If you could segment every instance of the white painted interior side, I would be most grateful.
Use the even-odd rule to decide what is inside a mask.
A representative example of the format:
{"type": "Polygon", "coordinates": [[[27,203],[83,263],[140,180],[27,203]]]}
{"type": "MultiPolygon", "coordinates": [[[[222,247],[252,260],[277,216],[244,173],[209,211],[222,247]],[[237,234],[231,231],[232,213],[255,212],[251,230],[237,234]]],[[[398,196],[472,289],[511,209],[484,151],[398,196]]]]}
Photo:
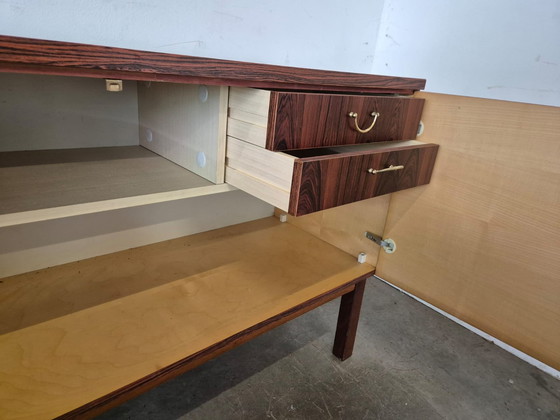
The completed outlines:
{"type": "Polygon", "coordinates": [[[57,149],[138,145],[138,114],[136,81],[123,81],[123,92],[106,92],[105,79],[0,73],[0,151],[57,149]]]}
{"type": "Polygon", "coordinates": [[[95,44],[144,50],[274,64],[348,71],[370,72],[383,0],[356,0],[350,3],[316,0],[299,1],[295,0],[276,1],[248,0],[229,1],[215,0],[180,0],[128,2],[113,0],[51,0],[47,2],[32,0],[7,0],[0,3],[0,26],[2,34],[16,36],[95,44]]]}
{"type": "Polygon", "coordinates": [[[475,0],[432,0],[420,2],[415,0],[386,0],[381,20],[373,65],[370,71],[379,74],[427,78],[426,91],[442,93],[556,106],[560,106],[560,0],[497,0],[489,1],[475,0]]]}
{"type": "Polygon", "coordinates": [[[140,246],[248,221],[273,215],[273,207],[241,191],[230,192],[156,204],[35,223],[0,228],[0,278],[11,275],[140,246]]]}

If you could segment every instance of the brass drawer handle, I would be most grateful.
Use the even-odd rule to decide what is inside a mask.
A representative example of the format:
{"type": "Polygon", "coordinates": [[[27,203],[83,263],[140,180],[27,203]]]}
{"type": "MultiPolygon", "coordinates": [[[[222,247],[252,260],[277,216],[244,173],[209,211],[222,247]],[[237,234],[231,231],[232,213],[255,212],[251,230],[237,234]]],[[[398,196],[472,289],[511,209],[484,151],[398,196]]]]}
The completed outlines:
{"type": "Polygon", "coordinates": [[[359,126],[357,121],[358,115],[356,112],[349,112],[348,116],[354,119],[355,128],[358,132],[362,133],[366,133],[372,130],[380,114],[380,113],[374,111],[369,114],[373,117],[374,117],[372,124],[367,128],[362,130],[359,126]]]}
{"type": "Polygon", "coordinates": [[[404,169],[404,165],[391,165],[387,168],[381,169],[376,170],[372,168],[369,168],[367,172],[371,174],[376,174],[386,172],[395,171],[404,169]]]}

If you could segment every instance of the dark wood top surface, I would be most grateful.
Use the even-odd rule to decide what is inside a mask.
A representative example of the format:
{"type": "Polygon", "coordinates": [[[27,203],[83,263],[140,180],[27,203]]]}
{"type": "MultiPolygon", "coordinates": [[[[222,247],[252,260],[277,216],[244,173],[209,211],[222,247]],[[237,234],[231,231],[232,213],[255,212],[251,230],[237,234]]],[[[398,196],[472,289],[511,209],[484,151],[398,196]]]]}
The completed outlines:
{"type": "Polygon", "coordinates": [[[417,90],[424,89],[425,79],[406,78],[299,68],[161,53],[74,43],[52,41],[6,36],[0,36],[0,71],[5,72],[36,73],[136,80],[144,80],[254,87],[272,89],[341,92],[386,93],[411,94],[417,90]]]}

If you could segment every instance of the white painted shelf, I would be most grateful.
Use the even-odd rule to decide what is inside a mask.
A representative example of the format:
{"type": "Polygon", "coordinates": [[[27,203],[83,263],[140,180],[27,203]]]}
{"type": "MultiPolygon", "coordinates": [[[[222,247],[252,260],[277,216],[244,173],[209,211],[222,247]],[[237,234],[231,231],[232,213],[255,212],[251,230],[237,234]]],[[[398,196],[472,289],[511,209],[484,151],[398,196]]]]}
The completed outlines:
{"type": "Polygon", "coordinates": [[[199,176],[140,146],[114,147],[6,152],[0,153],[0,227],[92,213],[230,191],[236,189],[226,184],[214,184],[199,176]]]}

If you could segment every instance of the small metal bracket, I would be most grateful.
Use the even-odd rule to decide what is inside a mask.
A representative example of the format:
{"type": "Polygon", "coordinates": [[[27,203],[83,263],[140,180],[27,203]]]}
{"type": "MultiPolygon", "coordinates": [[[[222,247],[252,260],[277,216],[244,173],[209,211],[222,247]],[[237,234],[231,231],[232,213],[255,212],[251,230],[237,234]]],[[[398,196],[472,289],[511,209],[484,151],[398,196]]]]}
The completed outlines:
{"type": "Polygon", "coordinates": [[[390,239],[382,239],[382,237],[373,233],[366,231],[365,233],[365,237],[374,242],[383,248],[386,253],[394,253],[396,250],[396,244],[394,240],[390,239]]]}

